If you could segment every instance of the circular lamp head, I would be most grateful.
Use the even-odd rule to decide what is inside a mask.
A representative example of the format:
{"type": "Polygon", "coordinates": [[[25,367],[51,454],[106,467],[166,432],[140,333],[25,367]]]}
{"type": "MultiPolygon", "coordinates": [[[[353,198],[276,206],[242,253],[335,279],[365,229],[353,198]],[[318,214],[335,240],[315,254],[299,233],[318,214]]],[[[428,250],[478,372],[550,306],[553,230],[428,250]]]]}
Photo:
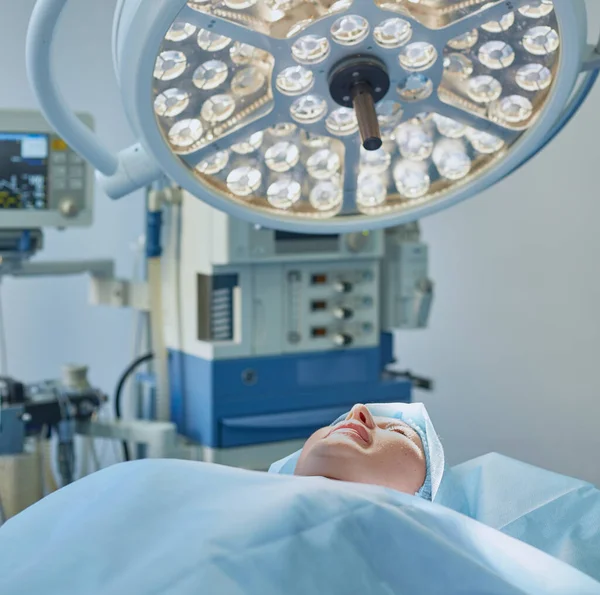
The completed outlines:
{"type": "Polygon", "coordinates": [[[182,0],[120,0],[115,27],[115,54],[119,78],[128,114],[146,148],[176,183],[217,208],[261,225],[301,232],[326,233],[373,229],[415,220],[481,191],[511,171],[543,142],[565,105],[581,68],[586,24],[583,2],[452,0],[182,0]]]}

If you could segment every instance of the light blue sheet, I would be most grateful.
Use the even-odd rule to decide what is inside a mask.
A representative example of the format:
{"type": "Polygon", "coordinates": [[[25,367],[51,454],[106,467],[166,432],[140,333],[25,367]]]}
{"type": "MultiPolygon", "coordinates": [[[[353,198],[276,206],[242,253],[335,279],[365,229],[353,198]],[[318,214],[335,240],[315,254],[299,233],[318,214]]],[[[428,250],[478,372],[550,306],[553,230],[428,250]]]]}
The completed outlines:
{"type": "MultiPolygon", "coordinates": [[[[401,419],[418,430],[425,448],[428,466],[427,490],[421,490],[419,494],[492,527],[533,546],[573,566],[600,581],[600,491],[591,484],[544,470],[494,453],[483,456],[450,469],[445,467],[443,448],[423,403],[367,404],[373,415],[401,419]]],[[[270,472],[285,475],[293,475],[301,452],[299,450],[271,465],[270,472]]]]}
{"type": "Polygon", "coordinates": [[[554,473],[496,454],[489,454],[452,468],[449,472],[437,501],[462,512],[509,535],[532,545],[570,564],[600,581],[600,491],[589,483],[554,473]],[[451,483],[444,485],[447,478],[451,483]]]}
{"type": "Polygon", "coordinates": [[[437,504],[382,488],[327,480],[258,473],[182,461],[145,461],[115,466],[79,482],[45,499],[0,528],[0,594],[5,595],[147,595],[160,593],[222,595],[400,594],[437,595],[600,595],[600,584],[569,566],[525,544],[437,504]]]}

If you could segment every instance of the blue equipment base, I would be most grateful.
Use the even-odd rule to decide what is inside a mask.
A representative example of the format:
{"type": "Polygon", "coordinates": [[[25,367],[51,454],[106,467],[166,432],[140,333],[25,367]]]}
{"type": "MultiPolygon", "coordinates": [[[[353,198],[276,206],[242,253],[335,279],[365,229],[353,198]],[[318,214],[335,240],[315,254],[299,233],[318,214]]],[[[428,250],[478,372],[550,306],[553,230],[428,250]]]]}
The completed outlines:
{"type": "Polygon", "coordinates": [[[179,433],[203,445],[215,448],[235,447],[306,438],[319,428],[327,425],[357,402],[410,402],[412,387],[410,380],[386,375],[383,368],[392,361],[391,337],[384,333],[379,347],[341,351],[220,360],[207,360],[172,350],[169,355],[170,364],[172,420],[177,424],[179,433]]]}

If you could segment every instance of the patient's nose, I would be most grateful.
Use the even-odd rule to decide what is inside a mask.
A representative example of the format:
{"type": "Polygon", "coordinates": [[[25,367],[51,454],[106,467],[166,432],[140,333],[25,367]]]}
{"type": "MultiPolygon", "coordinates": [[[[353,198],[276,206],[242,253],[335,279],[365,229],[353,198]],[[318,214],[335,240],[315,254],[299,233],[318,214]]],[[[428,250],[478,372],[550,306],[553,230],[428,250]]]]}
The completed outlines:
{"type": "Polygon", "coordinates": [[[370,412],[366,406],[362,404],[356,404],[349,413],[348,418],[359,421],[371,429],[375,428],[375,423],[373,418],[370,412]]]}

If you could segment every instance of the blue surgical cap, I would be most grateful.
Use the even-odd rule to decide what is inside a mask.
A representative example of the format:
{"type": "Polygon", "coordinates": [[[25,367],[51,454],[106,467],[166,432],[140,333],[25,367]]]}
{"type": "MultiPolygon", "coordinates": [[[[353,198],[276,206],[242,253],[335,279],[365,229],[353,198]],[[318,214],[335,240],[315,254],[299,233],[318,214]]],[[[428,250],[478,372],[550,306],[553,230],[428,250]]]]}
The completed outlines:
{"type": "MultiPolygon", "coordinates": [[[[445,459],[442,445],[423,403],[389,403],[387,404],[368,404],[367,406],[372,415],[378,417],[387,417],[400,420],[412,427],[419,435],[423,444],[426,460],[427,470],[425,482],[416,495],[428,500],[434,501],[444,475],[445,459]]],[[[301,452],[300,450],[272,464],[268,471],[272,473],[285,474],[293,475],[301,452]]],[[[345,418],[347,414],[334,421],[332,426],[345,418]]]]}

